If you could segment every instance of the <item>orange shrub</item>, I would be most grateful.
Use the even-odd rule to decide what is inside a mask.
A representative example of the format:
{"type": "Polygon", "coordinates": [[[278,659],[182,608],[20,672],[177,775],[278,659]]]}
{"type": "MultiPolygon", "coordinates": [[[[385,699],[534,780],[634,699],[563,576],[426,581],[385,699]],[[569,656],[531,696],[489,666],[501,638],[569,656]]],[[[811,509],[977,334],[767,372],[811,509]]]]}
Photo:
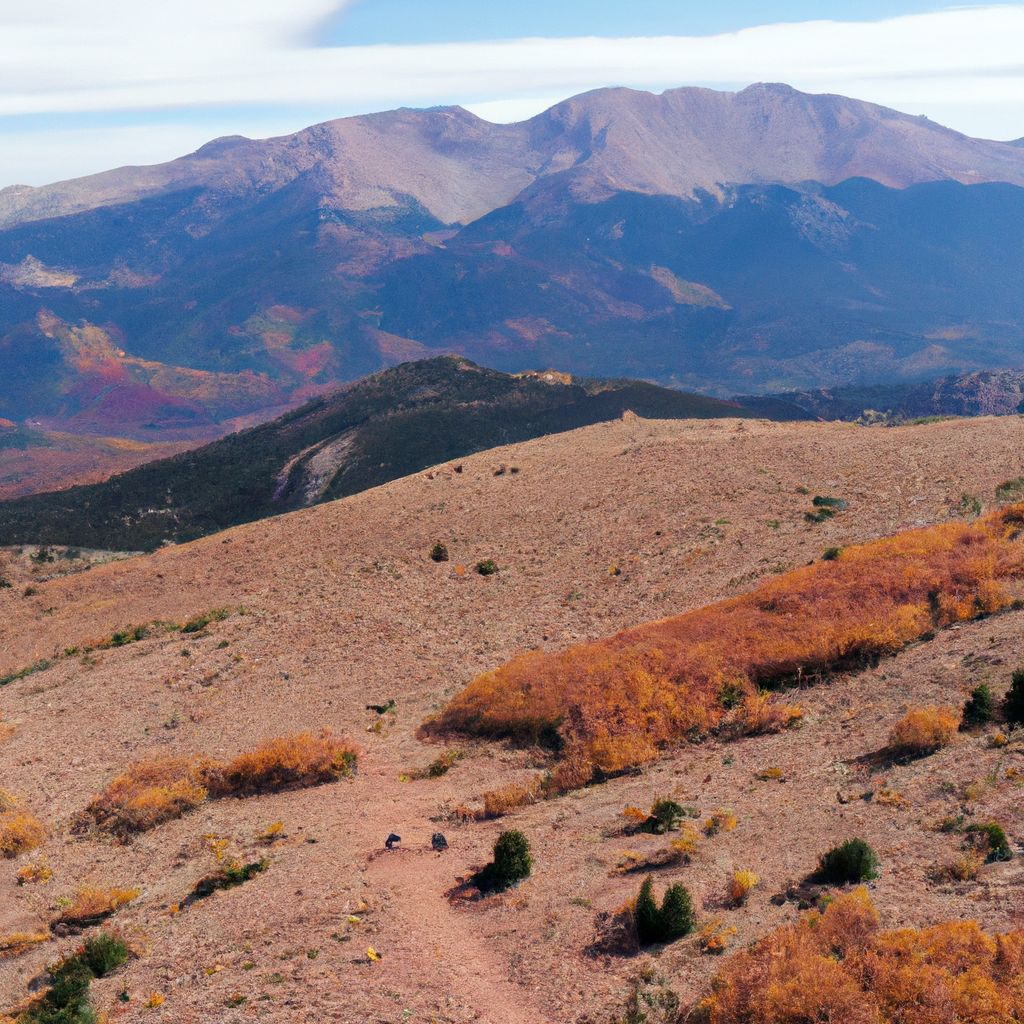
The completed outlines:
{"type": "Polygon", "coordinates": [[[329,731],[316,735],[304,732],[267,741],[252,751],[240,755],[231,761],[223,764],[209,763],[202,766],[202,777],[212,797],[243,796],[314,786],[351,776],[355,771],[356,754],[352,746],[333,738],[329,731]]]}
{"type": "Polygon", "coordinates": [[[18,956],[36,945],[49,941],[52,937],[48,932],[34,933],[17,932],[0,937],[0,959],[18,956]]]}
{"type": "Polygon", "coordinates": [[[739,906],[745,902],[751,890],[759,884],[760,878],[755,872],[748,870],[736,870],[729,879],[728,891],[729,899],[734,905],[739,906]]]}
{"type": "Polygon", "coordinates": [[[105,889],[85,886],[78,889],[73,899],[61,909],[54,922],[77,926],[86,926],[98,923],[139,897],[141,890],[133,888],[128,889],[116,888],[105,889]]]}
{"type": "Polygon", "coordinates": [[[951,921],[928,928],[882,931],[866,890],[861,888],[837,897],[823,912],[812,912],[796,923],[784,926],[732,958],[714,980],[711,994],[699,1007],[707,1024],[778,1024],[783,1021],[842,1021],[846,1024],[989,1024],[1020,1019],[1024,1011],[1024,931],[990,937],[973,921],[951,921]]]}
{"type": "Polygon", "coordinates": [[[249,796],[259,793],[314,786],[354,774],[357,755],[354,747],[325,731],[318,735],[306,732],[267,741],[254,750],[225,762],[196,757],[165,757],[137,763],[113,780],[104,792],[90,803],[76,824],[79,832],[95,826],[124,838],[179,817],[203,803],[208,797],[249,796]]]}
{"type": "Polygon", "coordinates": [[[93,824],[116,835],[125,836],[150,829],[164,822],[175,819],[203,803],[209,793],[199,779],[199,766],[195,759],[180,757],[161,757],[137,763],[113,780],[104,792],[88,805],[79,828],[93,824]]]}
{"type": "Polygon", "coordinates": [[[957,734],[961,718],[959,713],[952,707],[932,707],[913,708],[896,724],[889,737],[889,747],[894,753],[909,756],[919,756],[932,753],[952,743],[957,734]]]}
{"type": "Polygon", "coordinates": [[[38,847],[46,837],[46,829],[32,814],[22,810],[12,810],[0,814],[0,856],[10,859],[38,847]]]}
{"type": "Polygon", "coordinates": [[[1015,505],[969,523],[951,522],[844,549],[841,560],[821,562],[772,578],[749,593],[692,612],[641,625],[596,642],[577,645],[559,653],[531,652],[478,677],[424,727],[430,733],[458,732],[544,744],[576,760],[574,777],[586,780],[644,764],[669,745],[714,730],[759,731],[781,727],[799,717],[799,709],[777,709],[759,693],[765,687],[815,679],[837,669],[857,666],[896,652],[935,629],[1000,610],[1012,604],[1024,572],[1024,545],[1018,539],[1024,520],[1024,505],[1015,505]]]}

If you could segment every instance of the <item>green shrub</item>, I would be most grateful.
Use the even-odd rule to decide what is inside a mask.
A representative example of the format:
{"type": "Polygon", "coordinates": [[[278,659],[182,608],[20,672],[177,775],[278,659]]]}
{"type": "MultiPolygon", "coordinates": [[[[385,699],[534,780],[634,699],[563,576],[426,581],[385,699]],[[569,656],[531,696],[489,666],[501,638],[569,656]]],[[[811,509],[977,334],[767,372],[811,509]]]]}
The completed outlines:
{"type": "Polygon", "coordinates": [[[486,559],[478,562],[475,567],[476,572],[482,576],[488,576],[496,574],[499,570],[497,563],[492,559],[486,559]]]}
{"type": "Polygon", "coordinates": [[[998,823],[970,824],[964,831],[973,842],[980,847],[980,852],[984,853],[987,861],[1008,861],[1014,856],[1004,829],[998,823]]]}
{"type": "Polygon", "coordinates": [[[1012,676],[1011,685],[1003,704],[1003,710],[1008,722],[1014,725],[1024,725],[1024,669],[1017,669],[1012,676]]]}
{"type": "Polygon", "coordinates": [[[999,502],[1015,502],[1024,499],[1024,477],[1017,478],[1005,481],[997,486],[995,493],[996,500],[999,502]]]}
{"type": "Polygon", "coordinates": [[[683,807],[674,800],[667,798],[659,798],[653,803],[646,829],[656,834],[663,834],[678,827],[685,814],[683,807]]]}
{"type": "Polygon", "coordinates": [[[634,907],[634,917],[639,941],[642,946],[672,942],[692,932],[697,924],[690,894],[682,884],[674,884],[668,887],[663,897],[661,907],[657,906],[653,891],[653,877],[649,875],[643,882],[634,907]]]}
{"type": "Polygon", "coordinates": [[[509,830],[502,833],[495,844],[493,860],[474,876],[474,882],[481,891],[501,891],[528,877],[532,870],[533,862],[528,841],[521,831],[509,830]]]}
{"type": "Polygon", "coordinates": [[[843,549],[839,547],[829,547],[823,552],[822,559],[825,561],[833,561],[838,560],[843,549]]]}
{"type": "Polygon", "coordinates": [[[430,559],[435,562],[440,563],[449,561],[449,552],[447,546],[438,540],[432,547],[429,554],[430,559]]]}
{"type": "Polygon", "coordinates": [[[85,942],[80,956],[95,977],[100,978],[109,974],[128,960],[130,954],[127,944],[116,936],[102,932],[85,942]]]}
{"type": "Polygon", "coordinates": [[[815,496],[812,501],[812,505],[818,508],[826,508],[833,509],[837,511],[845,511],[848,507],[848,503],[843,499],[827,496],[815,496]]]}
{"type": "Polygon", "coordinates": [[[864,882],[878,877],[879,859],[868,843],[861,839],[854,838],[834,847],[821,857],[817,875],[822,881],[834,884],[848,884],[864,882]]]}
{"type": "Polygon", "coordinates": [[[229,613],[228,609],[224,608],[210,610],[210,611],[195,616],[182,625],[181,632],[188,634],[200,632],[207,627],[210,623],[222,621],[228,617],[229,613]]]}
{"type": "Polygon", "coordinates": [[[19,1019],[20,1024],[95,1024],[97,1016],[89,998],[89,990],[92,980],[106,976],[128,960],[130,954],[127,945],[117,937],[101,932],[87,941],[79,951],[50,968],[51,986],[41,1001],[30,1008],[19,1019]]]}
{"type": "Polygon", "coordinates": [[[994,703],[989,685],[983,683],[972,690],[970,697],[964,705],[962,719],[962,728],[979,727],[988,723],[992,720],[994,713],[994,703]]]}
{"type": "Polygon", "coordinates": [[[269,859],[264,857],[257,861],[246,863],[232,861],[216,872],[201,879],[182,903],[185,907],[211,896],[216,891],[229,889],[240,886],[268,868],[270,864],[269,859]]]}

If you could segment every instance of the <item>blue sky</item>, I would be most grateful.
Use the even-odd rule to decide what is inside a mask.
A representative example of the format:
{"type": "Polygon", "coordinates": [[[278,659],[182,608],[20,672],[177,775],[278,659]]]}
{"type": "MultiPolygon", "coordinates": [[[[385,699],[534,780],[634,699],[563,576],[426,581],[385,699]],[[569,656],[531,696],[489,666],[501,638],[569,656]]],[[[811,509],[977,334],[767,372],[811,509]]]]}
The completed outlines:
{"type": "Polygon", "coordinates": [[[838,92],[920,114],[972,135],[1006,139],[1024,136],[1024,2],[949,5],[935,0],[754,2],[750,0],[514,0],[179,0],[0,0],[0,184],[39,184],[128,163],[150,163],[179,156],[222,134],[258,137],[285,133],[329,118],[394,107],[458,103],[491,120],[521,120],[572,94],[607,84],[658,90],[687,84],[734,90],[757,81],[783,81],[810,92],[838,92]]]}
{"type": "Polygon", "coordinates": [[[755,0],[720,2],[677,0],[632,0],[628,4],[614,0],[517,0],[514,4],[465,0],[359,0],[350,9],[325,25],[324,37],[333,43],[353,45],[463,41],[531,36],[568,37],[591,34],[617,37],[655,35],[711,35],[771,22],[793,22],[823,19],[866,21],[903,14],[933,11],[939,6],[932,0],[886,0],[824,0],[790,0],[774,3],[755,0]]]}

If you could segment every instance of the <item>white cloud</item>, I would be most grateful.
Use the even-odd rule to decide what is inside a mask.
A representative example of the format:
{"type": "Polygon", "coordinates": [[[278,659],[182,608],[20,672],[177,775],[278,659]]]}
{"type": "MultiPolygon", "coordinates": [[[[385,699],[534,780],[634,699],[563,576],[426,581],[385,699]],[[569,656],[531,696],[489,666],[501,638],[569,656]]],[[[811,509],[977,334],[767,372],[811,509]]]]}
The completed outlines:
{"type": "MultiPolygon", "coordinates": [[[[67,114],[275,105],[293,110],[300,127],[303,107],[347,111],[458,102],[496,120],[518,119],[574,92],[610,84],[660,88],[686,84],[732,87],[756,81],[785,81],[804,90],[838,92],[929,115],[970,133],[999,137],[1024,136],[1024,3],[946,10],[867,23],[809,22],[763,26],[711,37],[532,39],[474,43],[320,48],[313,40],[318,24],[346,4],[333,0],[178,0],[171,7],[141,0],[38,0],[12,11],[13,0],[0,3],[0,115],[67,114]]],[[[21,148],[30,131],[6,137],[0,182],[13,180],[8,166],[25,165],[21,148]]]]}

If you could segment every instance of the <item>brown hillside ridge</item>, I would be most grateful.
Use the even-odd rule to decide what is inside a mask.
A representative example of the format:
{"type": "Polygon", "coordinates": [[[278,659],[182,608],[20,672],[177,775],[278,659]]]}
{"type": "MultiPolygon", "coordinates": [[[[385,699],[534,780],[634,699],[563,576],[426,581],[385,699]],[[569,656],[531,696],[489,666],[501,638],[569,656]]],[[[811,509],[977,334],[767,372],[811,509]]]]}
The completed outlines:
{"type": "MultiPolygon", "coordinates": [[[[892,940],[893,929],[975,919],[988,937],[1021,927],[1020,786],[1024,746],[1003,722],[959,733],[933,754],[898,760],[889,747],[895,727],[915,709],[958,708],[979,683],[989,683],[998,705],[1023,659],[1022,614],[1004,602],[980,606],[943,568],[924,592],[935,635],[870,663],[822,673],[774,699],[801,707],[800,725],[759,736],[710,729],[700,742],[669,742],[633,770],[478,821],[483,794],[527,783],[559,760],[549,748],[462,736],[434,740],[417,735],[424,720],[438,716],[473,680],[532,651],[557,660],[561,652],[727,600],[733,609],[777,591],[786,581],[847,581],[904,571],[908,539],[873,548],[871,542],[942,524],[939,535],[993,557],[973,566],[1015,597],[1011,513],[997,511],[996,488],[1020,475],[1024,422],[1017,417],[956,420],[881,430],[841,424],[626,419],[472,456],[329,504],[41,583],[0,589],[0,787],[11,797],[3,813],[32,815],[37,846],[0,862],[0,1011],[21,1005],[44,967],[100,929],[120,932],[138,954],[90,990],[95,1007],[113,1020],[205,1024],[232,1020],[606,1024],[624,1012],[630,981],[646,963],[688,1006],[705,997],[732,955],[760,939],[759,964],[790,933],[819,857],[839,840],[862,837],[881,860],[869,897],[880,920],[857,941],[858,955],[892,940]],[[634,957],[601,951],[599,922],[638,894],[644,863],[653,868],[658,896],[673,882],[688,887],[698,917],[698,933],[634,957]],[[504,829],[521,829],[531,843],[533,875],[504,894],[455,899],[461,882],[488,860],[504,829]],[[666,835],[634,833],[626,807],[645,811],[661,796],[699,815],[666,835]],[[129,900],[107,900],[104,922],[67,935],[59,919],[83,892],[139,891],[129,900]],[[964,830],[971,823],[1000,822],[1015,857],[981,864],[964,830]],[[443,832],[449,849],[431,850],[431,835],[443,832]],[[432,561],[434,543],[446,545],[448,561],[432,561]],[[393,853],[382,849],[392,831],[403,838],[393,853]],[[484,576],[475,567],[492,559],[498,571],[484,576]]],[[[936,567],[917,562],[907,579],[918,605],[921,579],[936,567]]],[[[986,977],[1006,976],[1005,963],[989,958],[986,977]]],[[[820,605],[818,629],[833,623],[820,605]]]]}

